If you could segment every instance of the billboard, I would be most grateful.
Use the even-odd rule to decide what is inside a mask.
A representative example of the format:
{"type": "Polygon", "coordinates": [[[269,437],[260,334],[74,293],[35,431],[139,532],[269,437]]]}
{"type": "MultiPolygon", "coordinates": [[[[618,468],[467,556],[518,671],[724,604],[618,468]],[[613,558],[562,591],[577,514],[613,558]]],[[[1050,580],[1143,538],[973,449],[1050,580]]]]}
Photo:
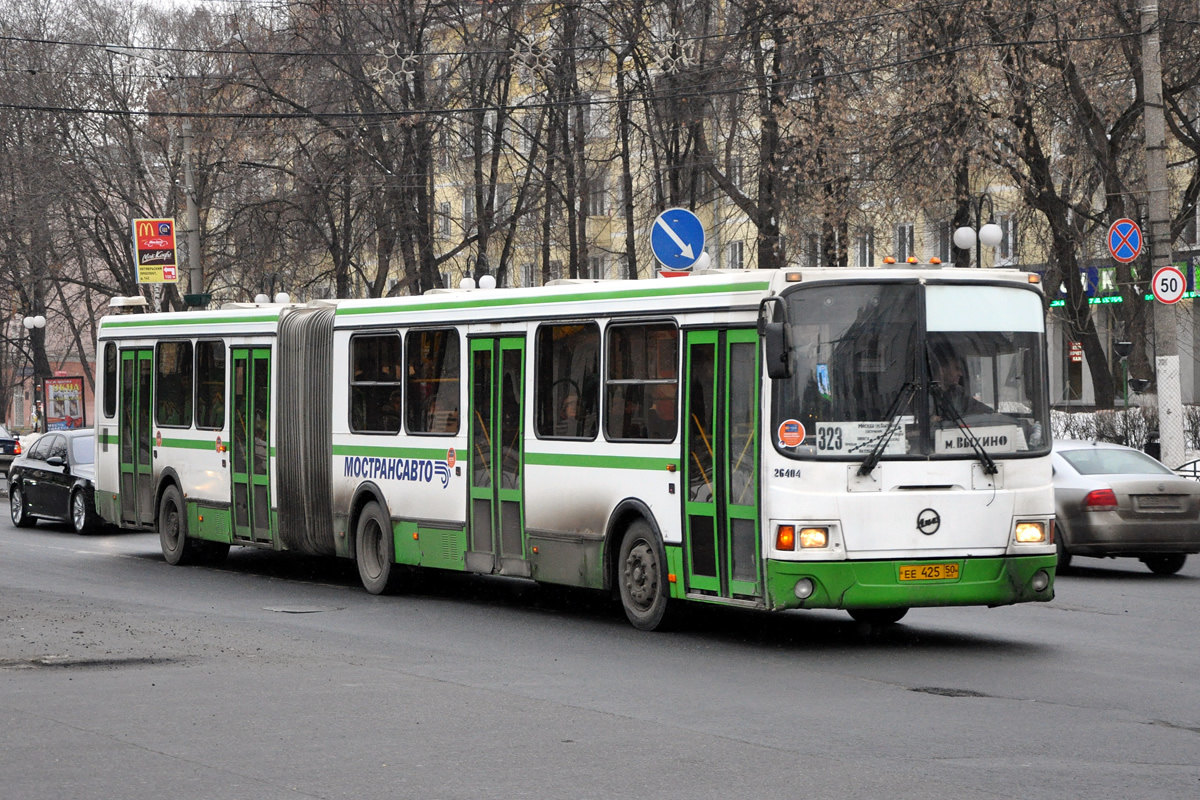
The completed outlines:
{"type": "Polygon", "coordinates": [[[70,429],[86,427],[86,419],[84,385],[83,377],[55,377],[43,379],[44,409],[45,431],[70,429]]]}
{"type": "Polygon", "coordinates": [[[139,283],[177,283],[179,278],[176,241],[176,228],[174,219],[156,219],[134,218],[132,222],[132,227],[139,283]]]}

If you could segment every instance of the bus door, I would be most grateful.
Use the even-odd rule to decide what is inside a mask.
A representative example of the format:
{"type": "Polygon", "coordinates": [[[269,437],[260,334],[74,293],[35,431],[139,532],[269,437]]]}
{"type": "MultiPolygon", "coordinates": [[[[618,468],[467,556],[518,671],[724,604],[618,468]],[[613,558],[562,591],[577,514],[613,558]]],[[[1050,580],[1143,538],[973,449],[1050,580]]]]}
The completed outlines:
{"type": "Polygon", "coordinates": [[[231,348],[233,385],[231,419],[233,518],[235,539],[267,544],[272,541],[270,474],[270,425],[270,350],[265,348],[231,348]]]}
{"type": "Polygon", "coordinates": [[[155,519],[155,501],[152,468],[152,399],[153,349],[145,348],[121,350],[120,371],[120,418],[119,422],[120,462],[120,513],[122,525],[153,526],[155,519]]]}
{"type": "Polygon", "coordinates": [[[469,551],[466,555],[466,569],[476,572],[529,576],[530,570],[525,554],[523,511],[523,493],[524,339],[516,337],[476,338],[470,340],[470,412],[469,551]]]}
{"type": "Polygon", "coordinates": [[[686,492],[684,499],[687,589],[728,598],[754,599],[762,596],[758,516],[759,386],[758,338],[754,329],[687,331],[687,367],[685,399],[684,473],[686,492]]]}

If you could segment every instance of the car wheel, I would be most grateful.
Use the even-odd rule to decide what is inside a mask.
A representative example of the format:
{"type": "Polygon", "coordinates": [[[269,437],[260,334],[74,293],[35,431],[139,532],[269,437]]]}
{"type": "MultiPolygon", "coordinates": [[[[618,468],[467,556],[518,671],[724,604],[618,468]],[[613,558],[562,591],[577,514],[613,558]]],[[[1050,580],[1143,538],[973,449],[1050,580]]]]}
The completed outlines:
{"type": "Polygon", "coordinates": [[[84,492],[76,489],[71,495],[70,502],[70,517],[74,531],[78,534],[85,534],[95,528],[97,520],[94,510],[90,507],[84,492]]]}
{"type": "Polygon", "coordinates": [[[159,506],[158,525],[160,544],[165,560],[172,565],[183,565],[194,561],[198,553],[196,542],[187,538],[187,521],[185,509],[179,490],[174,486],[169,486],[164,492],[159,506]]]}
{"type": "Polygon", "coordinates": [[[26,528],[31,527],[36,524],[36,520],[29,514],[26,505],[26,500],[21,484],[10,486],[10,512],[12,521],[15,526],[19,528],[26,528]]]}
{"type": "Polygon", "coordinates": [[[673,620],[673,606],[670,599],[665,551],[659,538],[647,522],[640,520],[630,526],[621,544],[617,578],[621,603],[630,623],[639,630],[650,631],[666,629],[673,620]]]}
{"type": "Polygon", "coordinates": [[[1165,555],[1147,556],[1139,559],[1154,573],[1160,575],[1171,575],[1180,571],[1186,562],[1187,554],[1167,554],[1165,555]]]}
{"type": "Polygon", "coordinates": [[[868,609],[856,609],[847,611],[856,622],[879,626],[884,626],[896,623],[908,613],[909,609],[905,607],[898,608],[868,609]]]}
{"type": "Polygon", "coordinates": [[[1072,560],[1072,555],[1067,551],[1061,532],[1056,541],[1057,561],[1057,573],[1066,573],[1070,568],[1072,560]]]}

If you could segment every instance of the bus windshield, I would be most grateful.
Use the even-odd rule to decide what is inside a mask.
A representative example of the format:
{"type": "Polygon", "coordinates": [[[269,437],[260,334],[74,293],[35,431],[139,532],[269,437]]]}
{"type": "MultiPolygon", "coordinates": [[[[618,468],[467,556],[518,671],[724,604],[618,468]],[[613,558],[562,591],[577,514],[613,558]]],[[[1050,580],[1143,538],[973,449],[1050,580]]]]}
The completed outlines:
{"type": "Polygon", "coordinates": [[[861,459],[877,451],[882,459],[919,457],[976,458],[975,444],[981,445],[991,457],[1049,451],[1049,411],[1044,388],[1045,362],[1044,320],[1040,296],[1034,291],[1005,285],[893,283],[798,286],[786,296],[790,323],[791,377],[774,381],[772,413],[774,446],[783,454],[799,458],[861,459]]]}

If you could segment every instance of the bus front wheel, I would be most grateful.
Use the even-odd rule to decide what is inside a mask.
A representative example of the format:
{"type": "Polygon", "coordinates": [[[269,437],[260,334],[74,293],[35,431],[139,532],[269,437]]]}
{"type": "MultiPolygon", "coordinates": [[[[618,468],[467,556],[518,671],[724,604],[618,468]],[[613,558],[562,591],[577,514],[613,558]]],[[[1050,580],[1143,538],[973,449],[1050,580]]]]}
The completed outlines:
{"type": "Polygon", "coordinates": [[[378,502],[372,501],[365,506],[358,520],[355,542],[355,557],[361,581],[367,591],[375,595],[392,593],[396,590],[399,567],[395,562],[393,537],[391,524],[378,502]]]}
{"type": "Polygon", "coordinates": [[[847,611],[856,622],[879,626],[891,625],[903,618],[910,610],[905,607],[900,608],[890,608],[856,609],[847,611]]]}
{"type": "Polygon", "coordinates": [[[640,630],[651,631],[666,627],[669,621],[670,601],[665,552],[662,542],[647,522],[639,520],[630,527],[621,543],[617,576],[621,602],[627,617],[633,626],[640,630]]]}
{"type": "Polygon", "coordinates": [[[161,547],[165,560],[172,565],[182,565],[190,563],[195,559],[197,552],[196,542],[187,538],[187,521],[185,509],[179,489],[174,486],[169,486],[165,490],[160,501],[158,517],[158,527],[161,547]]]}

